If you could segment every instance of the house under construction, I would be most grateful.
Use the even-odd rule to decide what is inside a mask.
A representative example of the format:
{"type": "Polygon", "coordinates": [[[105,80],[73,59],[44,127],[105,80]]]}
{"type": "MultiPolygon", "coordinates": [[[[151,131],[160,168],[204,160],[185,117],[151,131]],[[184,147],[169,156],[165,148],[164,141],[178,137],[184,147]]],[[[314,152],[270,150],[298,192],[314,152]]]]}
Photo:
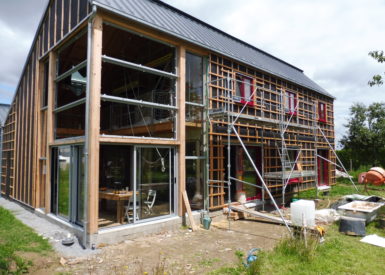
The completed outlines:
{"type": "Polygon", "coordinates": [[[4,127],[1,194],[35,210],[40,215],[69,228],[88,245],[103,241],[117,239],[180,225],[185,209],[182,196],[186,190],[191,210],[214,210],[240,198],[262,204],[269,200],[283,205],[294,191],[335,184],[333,97],[305,75],[303,71],[277,58],[160,1],[152,0],[67,0],[51,0],[48,4],[37,31],[4,127]]]}

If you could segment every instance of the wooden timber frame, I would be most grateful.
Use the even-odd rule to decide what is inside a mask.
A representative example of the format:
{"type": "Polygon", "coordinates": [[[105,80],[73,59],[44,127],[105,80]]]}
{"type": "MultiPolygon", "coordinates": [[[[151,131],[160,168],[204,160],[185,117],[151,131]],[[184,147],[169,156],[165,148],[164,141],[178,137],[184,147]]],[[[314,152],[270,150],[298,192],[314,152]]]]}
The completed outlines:
{"type": "MultiPolygon", "coordinates": [[[[206,99],[205,115],[200,126],[208,125],[204,131],[207,147],[203,148],[207,156],[206,177],[205,209],[213,210],[222,208],[226,203],[226,169],[227,121],[220,117],[206,118],[208,113],[222,108],[226,102],[226,93],[235,94],[235,82],[230,86],[226,83],[225,78],[236,80],[238,75],[249,77],[257,89],[252,104],[246,107],[243,114],[254,119],[240,118],[235,125],[246,145],[262,146],[263,163],[262,175],[282,171],[281,159],[277,147],[280,140],[279,131],[280,114],[278,109],[284,107],[280,94],[287,92],[295,93],[298,103],[298,114],[290,121],[286,114],[281,120],[291,124],[286,128],[285,143],[289,146],[301,149],[300,163],[303,171],[313,171],[317,169],[315,162],[317,148],[329,150],[328,143],[324,141],[320,132],[314,129],[314,125],[320,126],[330,142],[334,147],[334,124],[333,99],[225,57],[170,35],[125,18],[100,10],[93,10],[87,0],[51,0],[48,4],[22,73],[4,128],[1,186],[1,194],[32,208],[41,208],[46,214],[51,213],[52,151],[54,147],[67,145],[85,145],[87,162],[87,213],[86,228],[89,235],[98,233],[98,222],[99,160],[101,144],[120,145],[150,145],[171,146],[176,149],[177,205],[174,209],[179,216],[184,216],[186,210],[183,203],[183,194],[186,189],[186,125],[186,102],[185,94],[186,70],[186,51],[201,56],[207,60],[207,68],[204,79],[204,92],[206,99]],[[102,44],[104,23],[108,23],[155,40],[172,45],[176,51],[176,138],[149,138],[103,135],[101,128],[101,110],[102,44]],[[88,92],[87,97],[82,104],[86,104],[86,123],[84,135],[71,138],[55,139],[55,114],[58,55],[61,49],[85,31],[90,23],[91,28],[87,35],[91,35],[91,43],[87,46],[90,51],[86,64],[89,71],[87,86],[88,92]],[[326,105],[326,121],[320,123],[316,107],[320,102],[326,105]],[[43,106],[45,78],[45,65],[48,69],[47,80],[47,105],[43,106]]],[[[316,187],[317,178],[313,175],[303,177],[300,186],[288,186],[288,193],[316,187]]],[[[281,179],[265,178],[271,194],[280,197],[283,184],[281,179]]],[[[335,167],[329,163],[329,185],[335,184],[335,167]]],[[[235,114],[241,111],[242,104],[234,103],[232,107],[235,114]]],[[[231,145],[238,145],[235,135],[231,134],[231,145]]],[[[329,160],[335,163],[335,157],[329,152],[329,160]]]]}
{"type": "MultiPolygon", "coordinates": [[[[242,110],[245,104],[235,102],[231,108],[235,116],[241,114],[235,126],[240,136],[246,145],[258,145],[263,147],[263,162],[261,174],[265,175],[264,179],[271,193],[276,197],[282,197],[283,179],[279,177],[266,177],[269,175],[282,173],[282,161],[278,146],[284,142],[287,147],[296,148],[301,151],[298,163],[307,176],[301,177],[301,184],[287,186],[286,194],[315,188],[317,184],[317,170],[316,149],[329,149],[328,143],[324,139],[317,126],[323,130],[330,143],[334,146],[334,124],[333,99],[313,92],[307,89],[249,67],[233,60],[214,54],[210,54],[209,77],[208,87],[209,91],[209,110],[214,114],[219,110],[223,110],[228,102],[228,92],[234,97],[238,75],[245,76],[252,80],[255,93],[252,99],[252,103],[242,110]],[[288,92],[295,94],[297,103],[297,113],[293,116],[283,113],[285,103],[281,96],[288,92]],[[320,122],[317,108],[319,102],[326,104],[326,122],[320,122]],[[287,125],[283,141],[279,131],[282,124],[287,125]]],[[[224,153],[227,146],[227,130],[228,124],[225,113],[221,116],[213,116],[210,121],[209,189],[210,209],[216,209],[224,207],[227,202],[225,197],[227,185],[226,168],[229,164],[224,153]]],[[[329,163],[329,185],[335,184],[335,166],[329,163]]],[[[231,145],[240,146],[234,133],[231,133],[231,145]]],[[[329,159],[335,163],[335,156],[329,152],[329,159]]]]}

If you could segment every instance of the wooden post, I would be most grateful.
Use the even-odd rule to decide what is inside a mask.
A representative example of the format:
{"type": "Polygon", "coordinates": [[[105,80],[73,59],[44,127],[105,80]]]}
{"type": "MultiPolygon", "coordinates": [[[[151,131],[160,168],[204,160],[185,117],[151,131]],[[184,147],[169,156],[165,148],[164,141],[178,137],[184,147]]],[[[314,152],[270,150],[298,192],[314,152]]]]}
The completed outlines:
{"type": "Polygon", "coordinates": [[[178,117],[178,132],[177,137],[180,143],[179,147],[178,162],[178,180],[179,184],[178,204],[178,212],[179,216],[183,216],[186,211],[183,201],[183,193],[186,189],[185,162],[185,143],[186,139],[185,132],[185,75],[186,51],[184,47],[180,46],[178,49],[178,68],[179,72],[178,85],[178,104],[179,108],[178,117]]]}
{"type": "Polygon", "coordinates": [[[89,95],[89,109],[88,138],[88,142],[89,146],[88,151],[88,183],[88,218],[89,222],[88,233],[91,234],[97,233],[98,229],[98,206],[99,196],[98,192],[99,188],[99,146],[100,124],[100,100],[101,78],[102,34],[102,18],[97,14],[93,20],[92,29],[91,56],[91,60],[89,60],[91,68],[89,95]]]}
{"type": "Polygon", "coordinates": [[[49,54],[49,62],[48,85],[48,90],[47,113],[47,155],[46,167],[47,171],[46,176],[46,181],[45,190],[46,188],[45,197],[45,212],[50,214],[51,210],[51,155],[51,151],[48,145],[53,142],[54,138],[53,132],[54,130],[54,115],[53,111],[54,107],[55,87],[56,65],[56,55],[52,50],[49,54]]]}
{"type": "Polygon", "coordinates": [[[37,54],[38,50],[35,50],[34,59],[35,57],[35,74],[31,76],[35,79],[34,85],[35,97],[35,107],[33,115],[35,123],[34,127],[35,129],[35,134],[32,138],[33,154],[32,152],[33,160],[32,172],[33,178],[33,184],[32,182],[33,190],[33,197],[32,206],[35,208],[41,207],[40,204],[40,165],[39,158],[40,154],[39,150],[41,142],[41,131],[40,127],[41,121],[40,117],[41,99],[40,81],[41,73],[40,69],[42,66],[38,63],[40,63],[37,59],[37,54]]]}

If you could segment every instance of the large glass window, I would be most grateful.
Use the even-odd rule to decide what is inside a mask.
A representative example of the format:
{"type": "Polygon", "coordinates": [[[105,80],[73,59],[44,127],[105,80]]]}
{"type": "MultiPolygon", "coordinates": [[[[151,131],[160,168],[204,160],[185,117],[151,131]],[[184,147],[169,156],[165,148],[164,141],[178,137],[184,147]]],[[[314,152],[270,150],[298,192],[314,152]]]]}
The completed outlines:
{"type": "Polygon", "coordinates": [[[102,70],[102,83],[101,94],[106,95],[135,100],[175,106],[175,81],[167,77],[157,75],[108,63],[104,63],[102,70]]]}
{"type": "Polygon", "coordinates": [[[148,107],[141,105],[132,105],[116,102],[110,102],[106,101],[101,103],[101,134],[109,135],[128,136],[153,137],[164,138],[175,138],[175,111],[153,107],[148,107]]]}
{"type": "Polygon", "coordinates": [[[85,132],[85,104],[83,103],[72,108],[61,111],[56,113],[55,118],[56,116],[55,138],[58,139],[74,137],[80,136],[84,136],[85,132]]]}
{"type": "Polygon", "coordinates": [[[58,50],[58,61],[56,83],[55,110],[55,126],[54,133],[55,139],[59,139],[72,137],[83,136],[85,132],[85,99],[87,83],[87,61],[87,33],[83,33],[58,50]]]}
{"type": "Polygon", "coordinates": [[[58,52],[58,71],[57,75],[61,75],[87,59],[87,33],[83,32],[80,36],[76,37],[71,41],[67,44],[62,47],[58,52]]]}
{"type": "Polygon", "coordinates": [[[163,148],[144,147],[140,148],[137,148],[137,175],[136,188],[138,196],[137,197],[138,205],[141,206],[137,209],[138,215],[138,219],[147,219],[172,214],[174,210],[174,200],[173,202],[174,194],[173,173],[174,169],[173,164],[173,160],[174,150],[170,148],[163,148]]]}
{"type": "Polygon", "coordinates": [[[190,204],[192,209],[199,210],[204,208],[204,190],[205,166],[206,160],[203,152],[204,142],[205,139],[203,134],[204,124],[203,114],[204,112],[204,87],[203,83],[204,75],[204,61],[203,57],[187,52],[186,55],[186,115],[185,113],[186,121],[186,189],[190,204]]]}
{"type": "Polygon", "coordinates": [[[87,79],[86,71],[87,72],[85,65],[84,67],[78,70],[73,72],[63,79],[57,82],[56,107],[60,107],[78,100],[84,98],[85,98],[87,79]]]}
{"type": "Polygon", "coordinates": [[[110,135],[167,138],[175,138],[176,104],[176,97],[175,88],[177,75],[175,75],[175,48],[165,44],[110,25],[105,23],[103,33],[103,56],[101,98],[101,134],[110,135]]]}
{"type": "Polygon", "coordinates": [[[174,176],[174,160],[175,152],[173,148],[165,147],[150,147],[114,145],[102,145],[100,152],[100,182],[99,197],[100,201],[99,214],[99,227],[109,227],[124,224],[128,224],[140,222],[144,220],[173,214],[175,204],[174,199],[175,185],[174,176]]]}
{"type": "Polygon", "coordinates": [[[203,104],[203,57],[187,52],[186,55],[186,102],[191,102],[196,103],[203,104]]]}
{"type": "Polygon", "coordinates": [[[106,24],[103,27],[103,55],[130,62],[163,71],[173,73],[175,72],[175,51],[174,47],[165,44],[131,32],[106,24]]]}

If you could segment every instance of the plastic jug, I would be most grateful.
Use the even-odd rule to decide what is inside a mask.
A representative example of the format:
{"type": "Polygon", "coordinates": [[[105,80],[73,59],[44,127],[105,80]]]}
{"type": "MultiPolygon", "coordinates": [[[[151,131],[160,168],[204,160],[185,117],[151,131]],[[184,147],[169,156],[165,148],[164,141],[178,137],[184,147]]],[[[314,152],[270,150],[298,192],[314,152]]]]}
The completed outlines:
{"type": "Polygon", "coordinates": [[[306,226],[309,227],[314,227],[315,225],[315,205],[314,201],[308,200],[300,200],[293,202],[290,204],[291,212],[291,220],[293,224],[299,226],[303,226],[305,221],[306,226]]]}

